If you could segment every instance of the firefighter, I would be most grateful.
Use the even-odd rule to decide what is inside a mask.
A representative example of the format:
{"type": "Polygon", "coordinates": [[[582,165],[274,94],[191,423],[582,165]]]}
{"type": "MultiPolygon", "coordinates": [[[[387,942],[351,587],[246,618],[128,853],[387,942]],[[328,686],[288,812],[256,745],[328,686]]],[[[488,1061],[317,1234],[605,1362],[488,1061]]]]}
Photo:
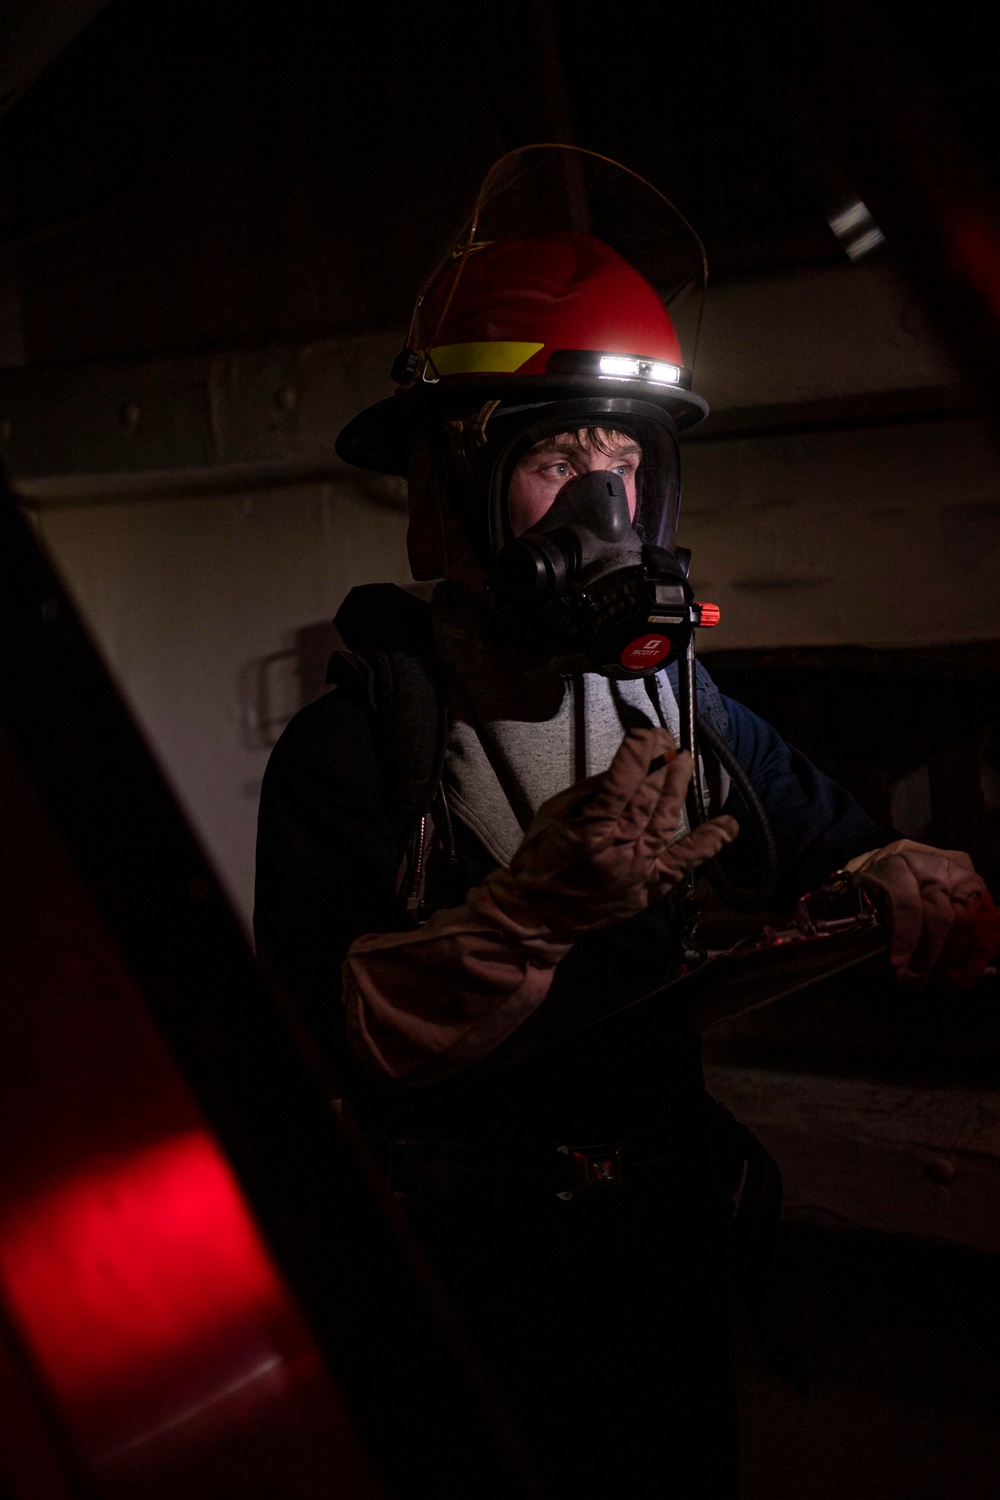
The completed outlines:
{"type": "Polygon", "coordinates": [[[255,923],[261,957],[281,974],[390,1172],[390,1185],[417,1227],[553,1495],[736,1495],[735,1401],[728,1349],[728,1244],[734,1191],[745,1169],[747,1141],[705,1096],[696,1033],[682,1014],[661,1014],[644,1055],[590,1055],[566,1068],[561,1044],[664,982],[679,962],[691,872],[724,853],[744,884],[761,873],[753,793],[768,814],[778,855],[778,907],[845,867],[877,897],[892,921],[891,961],[905,983],[940,975],[971,984],[1000,946],[997,911],[966,855],[916,845],[873,823],[855,802],[746,708],[722,697],[699,665],[695,679],[700,716],[753,786],[744,797],[721,760],[679,752],[685,685],[670,633],[649,627],[650,601],[691,597],[676,536],[680,491],[677,433],[704,416],[665,304],[629,260],[585,227],[484,234],[481,211],[472,231],[441,260],[422,290],[409,344],[395,367],[400,391],[354,419],[337,444],[347,461],[409,478],[413,577],[440,580],[430,603],[385,584],[352,591],[336,620],[349,650],[331,663],[335,689],[294,718],[271,756],[261,799],[255,923]]]}

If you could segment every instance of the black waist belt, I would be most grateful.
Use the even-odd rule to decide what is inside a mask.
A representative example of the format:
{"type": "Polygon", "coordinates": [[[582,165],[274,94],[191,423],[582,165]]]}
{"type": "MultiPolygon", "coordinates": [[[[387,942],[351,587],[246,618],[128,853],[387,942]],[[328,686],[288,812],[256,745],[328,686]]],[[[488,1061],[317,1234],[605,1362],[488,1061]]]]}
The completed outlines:
{"type": "Polygon", "coordinates": [[[515,1201],[555,1194],[559,1199],[594,1201],[633,1189],[687,1185],[722,1206],[729,1200],[731,1270],[736,1284],[745,1299],[751,1322],[773,1367],[799,1391],[807,1394],[808,1380],[800,1357],[772,1337],[764,1327],[761,1303],[781,1214],[782,1186],[780,1169],[760,1141],[708,1095],[702,1133],[663,1144],[661,1149],[621,1142],[553,1146],[521,1141],[505,1143],[440,1139],[397,1138],[389,1142],[388,1178],[392,1195],[417,1211],[493,1195],[515,1201]]]}
{"type": "Polygon", "coordinates": [[[663,1181],[683,1168],[684,1154],[680,1151],[638,1149],[625,1142],[588,1144],[570,1143],[556,1146],[519,1142],[506,1143],[398,1138],[389,1142],[389,1188],[396,1199],[453,1200],[493,1191],[553,1193],[564,1200],[584,1193],[616,1191],[663,1181]]]}
{"type": "Polygon", "coordinates": [[[640,1141],[571,1139],[557,1145],[537,1137],[494,1138],[488,1141],[433,1137],[398,1136],[389,1142],[388,1176],[390,1189],[395,1198],[451,1200],[491,1192],[555,1194],[563,1199],[685,1180],[727,1197],[735,1195],[755,1154],[765,1154],[759,1142],[719,1103],[705,1094],[704,1108],[682,1123],[640,1141]]]}

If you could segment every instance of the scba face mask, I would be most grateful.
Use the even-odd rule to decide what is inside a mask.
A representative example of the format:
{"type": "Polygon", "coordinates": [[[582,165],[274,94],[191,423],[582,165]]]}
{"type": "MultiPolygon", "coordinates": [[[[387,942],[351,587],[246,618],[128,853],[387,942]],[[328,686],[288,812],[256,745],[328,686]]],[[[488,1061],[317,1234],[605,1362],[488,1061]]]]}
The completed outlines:
{"type": "Polygon", "coordinates": [[[656,671],[687,648],[693,625],[714,623],[719,612],[695,602],[687,579],[688,552],[674,547],[680,492],[675,426],[666,414],[641,402],[602,402],[600,412],[579,405],[559,406],[507,443],[493,468],[490,503],[493,599],[500,610],[522,627],[548,640],[561,654],[582,653],[592,668],[617,677],[638,677],[656,671]],[[511,516],[511,492],[520,464],[535,451],[556,453],[561,436],[575,439],[589,469],[566,480],[543,515],[515,536],[511,516]],[[615,453],[627,448],[642,453],[634,479],[634,509],[623,477],[615,468],[615,453]]]}

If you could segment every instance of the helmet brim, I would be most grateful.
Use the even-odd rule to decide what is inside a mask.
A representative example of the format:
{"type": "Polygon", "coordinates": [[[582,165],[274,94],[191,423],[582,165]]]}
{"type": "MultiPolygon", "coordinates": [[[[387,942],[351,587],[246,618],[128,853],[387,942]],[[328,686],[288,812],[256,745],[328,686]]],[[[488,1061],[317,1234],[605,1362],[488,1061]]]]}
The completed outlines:
{"type": "Polygon", "coordinates": [[[498,400],[510,406],[610,396],[657,405],[672,418],[679,432],[702,420],[708,413],[708,403],[695,393],[678,387],[655,385],[646,380],[615,380],[546,375],[523,377],[478,375],[467,381],[450,380],[410,386],[362,411],[343,428],[334,444],[337,455],[347,464],[380,473],[407,476],[413,445],[420,433],[444,420],[450,414],[468,413],[488,401],[498,400]]]}

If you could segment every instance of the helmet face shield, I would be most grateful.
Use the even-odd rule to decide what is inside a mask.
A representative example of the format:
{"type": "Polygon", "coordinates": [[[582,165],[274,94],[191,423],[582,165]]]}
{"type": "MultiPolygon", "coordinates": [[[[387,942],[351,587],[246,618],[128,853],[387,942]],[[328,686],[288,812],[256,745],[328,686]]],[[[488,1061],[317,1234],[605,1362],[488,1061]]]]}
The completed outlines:
{"type": "Polygon", "coordinates": [[[662,382],[665,366],[683,366],[675,330],[680,318],[692,364],[696,353],[707,277],[704,247],[685,218],[665,196],[634,172],[598,154],[557,144],[515,149],[490,169],[464,221],[446,243],[419,291],[407,344],[418,359],[412,374],[426,384],[474,373],[570,373],[575,356],[584,355],[581,367],[598,376],[627,373],[601,369],[601,355],[631,361],[629,373],[642,378],[637,365],[658,364],[662,382]],[[586,246],[599,246],[643,283],[669,314],[667,335],[654,329],[655,314],[631,299],[625,277],[611,289],[615,265],[586,264],[586,246]],[[589,317],[578,296],[562,317],[547,317],[544,304],[554,287],[587,286],[586,302],[599,305],[604,284],[618,303],[617,328],[598,315],[589,317]],[[528,307],[519,306],[515,295],[501,308],[480,284],[478,258],[485,250],[496,267],[492,279],[534,279],[528,307]],[[548,243],[550,264],[533,267],[530,246],[548,243]]]}

